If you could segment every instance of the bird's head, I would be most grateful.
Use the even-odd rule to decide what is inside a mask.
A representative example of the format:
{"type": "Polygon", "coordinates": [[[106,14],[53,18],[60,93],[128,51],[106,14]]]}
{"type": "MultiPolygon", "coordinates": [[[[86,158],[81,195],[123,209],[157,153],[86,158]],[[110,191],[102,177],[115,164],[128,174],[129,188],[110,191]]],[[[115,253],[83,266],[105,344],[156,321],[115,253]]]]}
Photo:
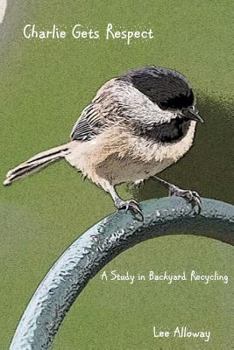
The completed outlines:
{"type": "Polygon", "coordinates": [[[128,81],[137,89],[151,100],[158,107],[161,112],[159,114],[161,119],[160,123],[168,122],[178,117],[188,121],[190,120],[204,122],[197,109],[195,97],[191,86],[185,76],[175,70],[159,67],[151,66],[146,68],[132,70],[121,78],[128,81]]]}

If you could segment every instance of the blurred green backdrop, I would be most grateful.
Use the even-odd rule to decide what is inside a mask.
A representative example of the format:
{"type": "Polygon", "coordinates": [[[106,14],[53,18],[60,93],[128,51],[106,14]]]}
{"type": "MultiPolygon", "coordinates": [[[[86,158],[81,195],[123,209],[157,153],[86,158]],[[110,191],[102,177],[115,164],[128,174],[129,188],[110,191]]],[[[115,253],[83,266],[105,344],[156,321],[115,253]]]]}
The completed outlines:
{"type": "MultiPolygon", "coordinates": [[[[37,152],[67,141],[71,128],[82,110],[105,81],[131,68],[152,64],[175,68],[188,76],[197,94],[199,109],[206,123],[198,126],[195,145],[186,157],[163,173],[162,177],[184,188],[196,189],[203,196],[233,202],[233,131],[233,70],[232,23],[233,1],[138,1],[102,1],[22,0],[9,2],[5,21],[0,27],[0,42],[1,156],[0,176],[2,180],[9,169],[37,152]],[[121,41],[93,40],[78,41],[74,39],[37,41],[24,39],[22,33],[23,28],[27,22],[49,30],[53,24],[69,31],[74,24],[81,23],[86,29],[91,27],[103,33],[108,22],[120,29],[136,29],[153,28],[155,39],[146,41],[138,40],[129,45],[121,41]]],[[[86,288],[67,316],[57,336],[53,349],[58,350],[85,349],[137,349],[141,350],[160,349],[195,349],[230,350],[233,343],[232,328],[233,284],[225,285],[219,282],[207,285],[180,283],[169,286],[165,283],[151,284],[146,282],[130,286],[128,283],[102,282],[99,274],[86,288]],[[168,330],[180,325],[187,325],[195,330],[207,329],[211,331],[211,340],[207,344],[200,340],[166,339],[154,341],[151,328],[155,325],[168,330]]],[[[65,162],[60,162],[48,168],[39,174],[17,183],[9,188],[0,187],[0,278],[0,349],[7,349],[20,316],[39,282],[56,259],[72,241],[89,227],[114,210],[110,197],[88,181],[83,181],[80,175],[65,162]]],[[[106,271],[116,269],[121,272],[145,273],[149,270],[177,272],[195,270],[205,273],[233,274],[233,248],[221,243],[202,238],[187,236],[183,237],[167,237],[146,242],[121,255],[107,266],[106,271]]],[[[149,180],[142,189],[133,191],[125,186],[120,186],[120,193],[127,198],[133,195],[140,200],[167,195],[164,189],[149,180]]]]}

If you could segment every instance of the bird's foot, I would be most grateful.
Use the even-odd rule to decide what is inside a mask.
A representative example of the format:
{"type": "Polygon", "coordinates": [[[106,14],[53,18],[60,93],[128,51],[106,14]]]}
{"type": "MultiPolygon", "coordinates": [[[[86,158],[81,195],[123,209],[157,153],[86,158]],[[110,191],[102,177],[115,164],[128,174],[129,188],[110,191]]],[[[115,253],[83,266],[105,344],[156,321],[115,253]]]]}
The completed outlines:
{"type": "Polygon", "coordinates": [[[196,212],[195,209],[197,206],[197,214],[200,214],[201,210],[201,200],[200,196],[196,191],[186,190],[181,189],[178,187],[174,185],[170,184],[169,187],[169,196],[175,195],[176,196],[184,198],[187,202],[191,204],[193,210],[196,212]]]}
{"type": "Polygon", "coordinates": [[[135,214],[138,214],[140,217],[142,222],[144,219],[144,217],[141,209],[138,202],[134,200],[130,199],[132,200],[125,201],[121,199],[119,199],[115,201],[115,204],[118,210],[125,210],[127,212],[129,210],[135,214]]]}

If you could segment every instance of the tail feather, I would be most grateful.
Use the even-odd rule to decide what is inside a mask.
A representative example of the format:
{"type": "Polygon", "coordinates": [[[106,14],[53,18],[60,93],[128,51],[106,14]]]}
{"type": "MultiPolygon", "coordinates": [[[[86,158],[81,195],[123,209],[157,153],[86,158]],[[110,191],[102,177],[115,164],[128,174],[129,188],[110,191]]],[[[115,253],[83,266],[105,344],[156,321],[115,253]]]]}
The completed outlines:
{"type": "Polygon", "coordinates": [[[4,182],[2,183],[5,185],[9,185],[13,182],[21,178],[31,174],[38,171],[53,162],[59,159],[64,157],[65,155],[69,153],[69,144],[65,144],[40,153],[27,160],[27,161],[22,163],[15,168],[11,170],[6,174],[6,178],[4,182]]]}

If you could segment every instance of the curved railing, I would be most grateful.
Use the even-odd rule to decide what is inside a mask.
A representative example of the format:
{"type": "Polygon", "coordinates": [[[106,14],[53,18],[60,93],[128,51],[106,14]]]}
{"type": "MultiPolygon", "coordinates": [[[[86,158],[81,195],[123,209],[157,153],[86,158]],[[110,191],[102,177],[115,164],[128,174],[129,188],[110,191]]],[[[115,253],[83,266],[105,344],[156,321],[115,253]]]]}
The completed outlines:
{"type": "Polygon", "coordinates": [[[66,314],[75,300],[89,281],[93,277],[110,261],[119,254],[136,244],[151,238],[169,235],[188,234],[208,237],[229,244],[234,244],[234,206],[223,202],[202,198],[202,212],[198,216],[192,212],[190,206],[181,198],[172,197],[142,202],[141,206],[145,221],[138,221],[131,213],[119,212],[111,215],[104,219],[84,233],[67,249],[50,270],[35,292],[20,321],[10,346],[10,350],[35,350],[48,349],[52,342],[66,314]]]}

